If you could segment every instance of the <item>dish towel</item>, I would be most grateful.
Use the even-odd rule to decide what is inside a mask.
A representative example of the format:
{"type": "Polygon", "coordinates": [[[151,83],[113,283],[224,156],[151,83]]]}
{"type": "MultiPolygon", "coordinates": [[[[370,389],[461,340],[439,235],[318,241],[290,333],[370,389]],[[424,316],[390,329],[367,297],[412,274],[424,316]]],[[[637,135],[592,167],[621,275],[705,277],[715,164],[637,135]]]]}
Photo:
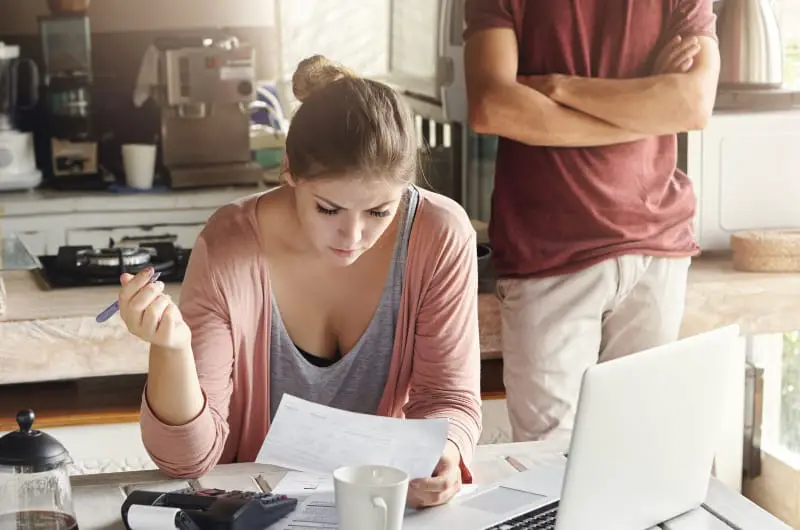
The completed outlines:
{"type": "Polygon", "coordinates": [[[151,44],[145,52],[140,66],[133,95],[133,102],[136,107],[141,107],[151,96],[151,91],[158,83],[158,72],[159,50],[155,45],[151,44]]]}

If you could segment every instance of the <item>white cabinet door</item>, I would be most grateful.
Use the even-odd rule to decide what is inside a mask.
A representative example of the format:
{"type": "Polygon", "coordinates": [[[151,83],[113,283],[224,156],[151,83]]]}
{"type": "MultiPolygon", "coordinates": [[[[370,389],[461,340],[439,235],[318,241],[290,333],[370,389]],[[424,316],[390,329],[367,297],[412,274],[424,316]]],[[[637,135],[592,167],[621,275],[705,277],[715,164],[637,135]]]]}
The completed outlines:
{"type": "Polygon", "coordinates": [[[165,224],[166,225],[140,226],[130,226],[103,228],[69,229],[66,235],[67,244],[72,246],[81,245],[90,245],[97,248],[107,248],[111,239],[118,245],[128,239],[155,238],[169,238],[177,245],[184,248],[193,248],[196,239],[204,225],[200,224],[165,224]]]}

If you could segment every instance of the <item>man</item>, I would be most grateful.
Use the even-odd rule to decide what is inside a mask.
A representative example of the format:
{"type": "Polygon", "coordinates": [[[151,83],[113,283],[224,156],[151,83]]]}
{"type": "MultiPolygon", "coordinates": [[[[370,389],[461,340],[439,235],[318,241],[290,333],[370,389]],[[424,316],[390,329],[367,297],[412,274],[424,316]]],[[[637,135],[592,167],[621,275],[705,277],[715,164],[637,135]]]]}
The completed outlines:
{"type": "Polygon", "coordinates": [[[504,376],[514,441],[549,439],[571,434],[581,378],[585,369],[594,363],[627,355],[677,338],[683,314],[686,280],[691,257],[698,252],[692,229],[695,200],[688,177],[676,169],[676,133],[704,128],[714,105],[719,68],[712,0],[466,0],[466,72],[471,125],[475,132],[499,136],[490,235],[494,250],[502,312],[504,376]]]}

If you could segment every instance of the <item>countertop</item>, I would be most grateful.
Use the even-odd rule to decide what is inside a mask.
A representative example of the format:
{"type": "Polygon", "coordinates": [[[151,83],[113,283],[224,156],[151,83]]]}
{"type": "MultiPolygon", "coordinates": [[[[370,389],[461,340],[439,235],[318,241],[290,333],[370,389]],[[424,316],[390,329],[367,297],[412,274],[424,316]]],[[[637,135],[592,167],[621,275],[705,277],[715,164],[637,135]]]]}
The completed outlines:
{"type": "MultiPolygon", "coordinates": [[[[122,530],[124,526],[121,521],[120,508],[127,493],[135,489],[144,489],[156,491],[168,491],[187,487],[204,488],[236,489],[246,491],[271,491],[285,475],[286,469],[263,464],[239,463],[218,466],[197,480],[170,479],[156,470],[151,471],[75,476],[71,478],[76,517],[81,530],[122,530]]],[[[741,528],[747,530],[788,530],[787,526],[744,497],[711,478],[704,505],[659,526],[666,530],[685,530],[741,528]]],[[[481,485],[496,483],[535,466],[563,463],[564,446],[550,442],[522,442],[524,443],[484,445],[478,446],[472,466],[475,483],[481,485]]]]}
{"type": "MultiPolygon", "coordinates": [[[[96,287],[45,291],[38,284],[34,273],[20,271],[2,274],[7,293],[7,311],[0,318],[0,384],[114,375],[146,373],[147,346],[127,331],[117,315],[103,325],[94,322],[94,316],[116,298],[116,287],[96,287]]],[[[690,269],[681,336],[687,336],[733,323],[739,324],[745,335],[800,330],[800,273],[750,273],[734,271],[727,254],[709,254],[695,259],[690,269]]],[[[483,293],[479,295],[479,315],[481,354],[484,359],[501,358],[500,314],[499,303],[493,294],[483,293]]],[[[180,284],[167,284],[167,292],[177,299],[180,295],[180,284]]]]}
{"type": "Polygon", "coordinates": [[[118,193],[110,191],[65,191],[42,189],[27,191],[3,192],[0,196],[0,217],[35,216],[45,214],[49,215],[80,212],[129,211],[193,208],[215,208],[239,198],[246,194],[268,189],[272,185],[264,184],[252,186],[225,186],[200,189],[172,190],[168,189],[137,193],[118,193]]]}

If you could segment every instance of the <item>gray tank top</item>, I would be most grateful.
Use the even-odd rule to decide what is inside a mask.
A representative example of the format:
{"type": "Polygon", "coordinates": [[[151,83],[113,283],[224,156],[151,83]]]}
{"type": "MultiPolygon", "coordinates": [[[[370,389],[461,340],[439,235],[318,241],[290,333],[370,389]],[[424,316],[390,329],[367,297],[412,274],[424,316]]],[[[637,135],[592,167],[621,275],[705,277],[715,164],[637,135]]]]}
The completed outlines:
{"type": "Polygon", "coordinates": [[[404,280],[409,237],[418,202],[418,191],[412,185],[409,189],[400,220],[400,225],[387,278],[378,307],[365,331],[350,352],[330,363],[302,351],[294,344],[285,328],[274,297],[270,297],[272,309],[270,344],[270,414],[273,419],[282,396],[287,393],[315,403],[355,412],[374,414],[377,410],[387,379],[393,353],[396,325],[404,280]]]}

